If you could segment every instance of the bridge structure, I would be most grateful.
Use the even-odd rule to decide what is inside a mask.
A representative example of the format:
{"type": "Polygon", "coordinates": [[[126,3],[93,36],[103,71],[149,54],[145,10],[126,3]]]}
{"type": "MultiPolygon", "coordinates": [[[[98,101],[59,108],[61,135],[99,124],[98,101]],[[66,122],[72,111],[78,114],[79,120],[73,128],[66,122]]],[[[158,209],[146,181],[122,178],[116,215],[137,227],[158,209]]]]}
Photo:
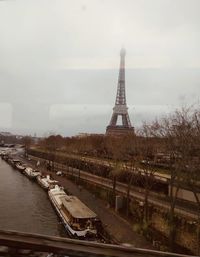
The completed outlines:
{"type": "Polygon", "coordinates": [[[142,249],[129,246],[121,245],[111,245],[93,242],[87,241],[64,238],[57,237],[44,235],[25,233],[14,231],[10,231],[0,230],[0,256],[21,257],[25,256],[36,257],[55,257],[53,256],[60,257],[190,257],[192,256],[177,254],[173,253],[142,249]]]}

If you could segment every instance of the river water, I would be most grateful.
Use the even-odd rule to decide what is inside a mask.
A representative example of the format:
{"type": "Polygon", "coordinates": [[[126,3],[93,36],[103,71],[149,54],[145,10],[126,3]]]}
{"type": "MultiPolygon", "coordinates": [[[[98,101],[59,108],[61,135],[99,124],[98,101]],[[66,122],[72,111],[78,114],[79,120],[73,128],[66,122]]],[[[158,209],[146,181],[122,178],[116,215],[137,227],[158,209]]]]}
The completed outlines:
{"type": "Polygon", "coordinates": [[[55,212],[48,198],[48,194],[35,182],[30,180],[25,176],[18,171],[14,169],[8,164],[0,158],[0,229],[11,230],[15,230],[23,232],[35,233],[48,235],[59,236],[67,236],[62,226],[59,221],[55,212]]]}

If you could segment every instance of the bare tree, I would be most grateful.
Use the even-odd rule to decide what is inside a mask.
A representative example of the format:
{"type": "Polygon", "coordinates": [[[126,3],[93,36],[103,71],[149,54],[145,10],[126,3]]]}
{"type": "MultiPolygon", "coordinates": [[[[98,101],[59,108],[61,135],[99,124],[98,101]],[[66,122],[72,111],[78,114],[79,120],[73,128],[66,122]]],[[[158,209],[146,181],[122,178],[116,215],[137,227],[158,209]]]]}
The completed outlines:
{"type": "Polygon", "coordinates": [[[151,129],[153,136],[158,137],[162,137],[164,138],[165,148],[165,152],[169,152],[170,158],[169,168],[170,170],[169,191],[170,205],[169,222],[170,226],[169,241],[169,246],[171,251],[175,250],[174,249],[174,245],[176,233],[175,220],[175,209],[177,198],[178,193],[180,186],[179,182],[180,180],[179,163],[176,145],[176,137],[178,126],[177,126],[175,117],[171,116],[172,117],[166,117],[162,119],[159,122],[157,121],[152,124],[151,129]]]}
{"type": "MultiPolygon", "coordinates": [[[[193,107],[184,108],[177,110],[170,115],[163,118],[159,121],[154,122],[151,126],[152,135],[159,138],[161,137],[164,139],[165,147],[166,152],[168,152],[170,156],[170,166],[169,164],[170,172],[169,188],[170,206],[170,213],[169,217],[170,225],[170,233],[169,237],[170,243],[170,248],[172,252],[174,249],[174,245],[176,234],[176,226],[174,217],[175,215],[175,208],[177,200],[178,193],[181,187],[187,183],[193,191],[196,200],[200,210],[199,200],[195,185],[197,180],[197,176],[199,176],[199,163],[195,168],[194,163],[195,152],[197,154],[199,160],[199,125],[200,121],[199,116],[199,111],[195,111],[193,107]]],[[[197,232],[198,236],[198,242],[199,240],[199,228],[197,232]]]]}
{"type": "Polygon", "coordinates": [[[112,179],[112,205],[115,206],[116,190],[116,185],[118,177],[122,174],[123,170],[123,165],[122,160],[125,153],[125,150],[122,137],[113,137],[109,136],[106,141],[106,143],[105,145],[107,149],[108,155],[111,157],[108,162],[110,167],[110,173],[109,175],[112,179]]]}
{"type": "Polygon", "coordinates": [[[27,153],[30,147],[33,142],[32,138],[30,136],[27,136],[23,137],[22,141],[24,145],[25,152],[25,156],[27,156],[27,153]]]}
{"type": "Polygon", "coordinates": [[[61,146],[63,142],[62,137],[59,135],[50,135],[50,136],[44,139],[43,144],[44,149],[46,150],[49,156],[49,164],[53,171],[54,171],[54,164],[56,160],[57,154],[57,152],[61,146]]]}
{"type": "Polygon", "coordinates": [[[124,162],[124,174],[125,180],[127,184],[126,204],[126,213],[127,217],[129,216],[130,208],[130,195],[131,187],[133,183],[137,183],[136,169],[137,165],[137,138],[135,134],[131,133],[123,137],[123,138],[122,142],[125,155],[125,157],[129,160],[126,162],[124,162]]]}
{"type": "Polygon", "coordinates": [[[197,228],[197,254],[200,255],[200,191],[199,187],[200,181],[200,109],[193,109],[191,108],[184,111],[186,112],[181,116],[182,120],[181,132],[182,136],[180,141],[184,144],[180,151],[182,156],[182,170],[183,174],[182,179],[184,184],[190,188],[194,195],[198,209],[197,228]],[[182,149],[185,151],[181,151],[182,149]]]}
{"type": "Polygon", "coordinates": [[[156,170],[148,165],[149,161],[155,154],[157,150],[157,146],[153,143],[152,132],[152,128],[145,123],[144,123],[142,127],[139,132],[140,138],[138,145],[137,153],[137,159],[138,163],[143,163],[142,168],[137,168],[138,173],[140,182],[144,189],[144,214],[143,221],[145,226],[148,227],[149,221],[149,194],[156,182],[155,175],[156,170]]]}

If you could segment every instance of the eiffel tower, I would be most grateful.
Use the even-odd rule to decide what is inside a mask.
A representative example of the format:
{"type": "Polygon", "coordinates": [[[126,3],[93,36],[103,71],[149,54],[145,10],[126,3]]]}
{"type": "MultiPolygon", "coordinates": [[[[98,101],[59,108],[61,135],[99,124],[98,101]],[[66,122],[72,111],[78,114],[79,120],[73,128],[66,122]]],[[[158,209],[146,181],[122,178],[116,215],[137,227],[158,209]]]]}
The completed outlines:
{"type": "Polygon", "coordinates": [[[128,108],[126,103],[125,82],[125,58],[126,52],[124,48],[122,48],[120,52],[120,67],[118,81],[117,93],[116,98],[115,105],[113,109],[113,112],[110,123],[107,127],[106,130],[106,134],[109,135],[123,135],[129,133],[134,133],[134,129],[131,125],[130,118],[129,120],[128,108]],[[123,125],[117,125],[117,121],[120,115],[121,116],[122,124],[123,125]]]}

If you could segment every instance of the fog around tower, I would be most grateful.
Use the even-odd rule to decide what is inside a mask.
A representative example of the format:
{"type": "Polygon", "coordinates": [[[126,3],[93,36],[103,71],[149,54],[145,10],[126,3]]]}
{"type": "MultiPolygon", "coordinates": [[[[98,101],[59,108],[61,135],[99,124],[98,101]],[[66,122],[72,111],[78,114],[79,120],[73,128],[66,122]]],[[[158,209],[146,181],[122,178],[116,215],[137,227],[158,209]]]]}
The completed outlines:
{"type": "Polygon", "coordinates": [[[80,132],[97,133],[104,133],[111,117],[116,95],[120,54],[120,50],[123,45],[126,50],[126,92],[130,118],[133,126],[138,127],[145,120],[149,121],[184,104],[192,104],[199,101],[200,89],[200,18],[199,14],[200,4],[199,0],[111,0],[107,1],[99,0],[72,1],[68,0],[58,1],[9,0],[0,2],[0,130],[21,134],[30,134],[44,135],[50,132],[59,133],[66,136],[74,135],[80,132]]]}

